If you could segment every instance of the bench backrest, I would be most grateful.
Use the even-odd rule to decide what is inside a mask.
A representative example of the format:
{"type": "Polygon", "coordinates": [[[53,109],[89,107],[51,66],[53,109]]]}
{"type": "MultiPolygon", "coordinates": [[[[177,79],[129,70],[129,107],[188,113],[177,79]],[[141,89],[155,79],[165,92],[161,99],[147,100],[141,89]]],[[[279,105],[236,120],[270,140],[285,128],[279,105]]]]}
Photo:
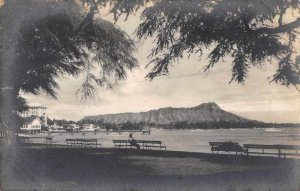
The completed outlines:
{"type": "MultiPolygon", "coordinates": [[[[148,144],[162,144],[162,141],[148,140],[135,140],[136,143],[138,143],[145,144],[143,143],[148,144]]],[[[129,140],[113,140],[113,143],[129,143],[129,140]]]]}
{"type": "Polygon", "coordinates": [[[245,148],[260,149],[277,149],[277,147],[273,145],[267,145],[253,144],[244,144],[243,147],[245,148]]]}
{"type": "Polygon", "coordinates": [[[298,145],[267,145],[251,144],[244,144],[243,146],[244,148],[259,149],[279,149],[294,150],[300,150],[300,146],[298,145]]]}
{"type": "Polygon", "coordinates": [[[113,143],[126,143],[130,141],[127,140],[113,140],[113,143]]]}
{"type": "Polygon", "coordinates": [[[140,143],[151,144],[162,144],[162,141],[157,141],[153,140],[155,141],[149,140],[144,140],[140,143]]]}
{"type": "Polygon", "coordinates": [[[209,142],[209,145],[212,146],[217,146],[232,145],[239,145],[239,143],[233,142],[209,142]]]}
{"type": "Polygon", "coordinates": [[[86,140],[84,139],[76,139],[76,141],[81,141],[82,142],[86,140]]]}
{"type": "Polygon", "coordinates": [[[85,139],[85,141],[90,142],[97,142],[97,139],[85,139]]]}
{"type": "Polygon", "coordinates": [[[300,150],[300,145],[275,145],[278,149],[282,149],[295,150],[300,150]]]}

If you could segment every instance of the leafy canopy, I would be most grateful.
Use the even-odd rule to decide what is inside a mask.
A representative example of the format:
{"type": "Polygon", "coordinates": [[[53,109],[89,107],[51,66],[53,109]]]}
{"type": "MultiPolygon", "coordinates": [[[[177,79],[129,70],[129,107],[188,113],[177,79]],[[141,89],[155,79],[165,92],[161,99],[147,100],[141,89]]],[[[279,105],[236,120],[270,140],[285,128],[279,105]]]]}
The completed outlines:
{"type": "Polygon", "coordinates": [[[16,78],[6,76],[4,82],[20,89],[27,93],[38,94],[43,91],[56,98],[55,90],[59,87],[54,78],[64,74],[77,75],[81,73],[86,73],[86,77],[79,90],[83,93],[82,98],[93,98],[95,90],[91,82],[110,88],[119,81],[126,78],[126,71],[136,66],[137,62],[133,56],[134,44],[125,33],[109,22],[96,18],[95,15],[102,7],[109,6],[117,21],[120,15],[126,14],[126,18],[131,13],[143,7],[142,20],[137,29],[136,34],[139,39],[154,37],[156,45],[149,54],[151,70],[146,78],[152,79],[159,75],[169,74],[169,65],[183,57],[184,53],[201,55],[204,49],[212,48],[209,56],[209,64],[203,69],[208,70],[228,55],[233,57],[232,68],[232,81],[245,82],[249,67],[258,66],[275,60],[278,64],[278,71],[271,77],[273,81],[289,86],[299,84],[299,64],[295,60],[295,46],[297,31],[300,25],[299,17],[288,23],[284,21],[285,16],[292,11],[299,12],[299,0],[265,0],[251,0],[247,1],[237,0],[188,0],[184,1],[180,0],[89,0],[67,1],[34,1],[30,0],[22,1],[14,0],[5,2],[1,9],[1,37],[6,37],[1,40],[1,57],[9,57],[0,60],[8,67],[3,69],[6,74],[12,71],[21,75],[16,78]],[[97,75],[90,71],[96,68],[100,70],[97,75]],[[17,22],[21,26],[16,29],[17,22]],[[11,57],[15,52],[16,58],[11,57]]]}
{"type": "Polygon", "coordinates": [[[110,88],[120,80],[125,79],[127,72],[137,65],[137,60],[133,57],[134,43],[127,35],[114,25],[108,22],[95,17],[101,8],[109,6],[116,20],[123,14],[127,16],[143,7],[143,12],[141,16],[142,21],[137,28],[136,34],[139,39],[154,37],[156,45],[149,54],[151,70],[146,78],[152,79],[159,75],[169,74],[169,65],[182,58],[185,53],[201,55],[204,49],[213,48],[208,57],[210,62],[204,69],[209,69],[219,62],[226,56],[233,56],[232,69],[232,81],[244,82],[250,67],[258,66],[275,60],[278,64],[278,71],[271,77],[273,81],[289,86],[299,84],[299,62],[295,61],[296,53],[294,48],[300,23],[299,17],[287,22],[284,18],[292,11],[299,15],[299,0],[250,0],[246,1],[240,0],[146,0],[97,0],[57,1],[11,0],[6,2],[0,8],[0,34],[1,42],[0,46],[1,64],[1,91],[12,91],[15,96],[21,90],[27,93],[37,94],[44,92],[55,98],[58,85],[55,80],[58,76],[67,74],[75,76],[86,72],[86,77],[79,90],[82,94],[83,99],[92,98],[96,92],[92,83],[110,88]],[[99,70],[97,74],[90,72],[95,69],[99,70]]]}
{"type": "Polygon", "coordinates": [[[56,92],[59,87],[56,81],[57,78],[66,75],[77,76],[84,73],[86,77],[78,91],[81,95],[82,99],[94,98],[96,91],[94,85],[96,84],[102,87],[110,88],[120,81],[125,79],[128,71],[137,66],[137,61],[133,55],[135,47],[133,42],[127,34],[111,23],[94,16],[98,11],[93,7],[89,6],[87,11],[75,1],[21,0],[4,1],[4,5],[0,6],[0,71],[1,75],[0,84],[1,89],[0,96],[0,122],[1,128],[6,127],[14,127],[19,128],[18,118],[17,112],[21,112],[27,109],[26,100],[20,96],[20,91],[37,95],[43,92],[54,98],[58,97],[56,92]],[[92,73],[90,68],[96,68],[97,72],[92,73]]]}
{"type": "Polygon", "coordinates": [[[142,22],[139,25],[136,32],[137,37],[141,39],[145,38],[154,37],[156,45],[149,54],[150,61],[148,66],[152,66],[152,69],[146,77],[152,79],[159,75],[165,75],[169,74],[169,67],[174,61],[178,61],[185,54],[196,54],[202,56],[203,50],[208,49],[212,50],[209,55],[209,63],[203,70],[208,70],[216,64],[222,61],[225,56],[229,56],[233,58],[232,67],[232,78],[230,82],[235,81],[240,83],[245,81],[249,68],[259,66],[269,62],[275,62],[279,65],[276,72],[271,78],[271,80],[286,86],[293,85],[299,85],[300,81],[299,77],[300,75],[299,62],[295,62],[296,53],[295,44],[300,25],[300,20],[299,16],[300,4],[298,0],[197,0],[134,0],[130,1],[122,0],[81,0],[84,4],[101,6],[109,4],[116,20],[125,13],[127,19],[129,14],[142,7],[144,8],[141,18],[142,22]],[[292,20],[285,19],[292,16],[292,20]]]}
{"type": "Polygon", "coordinates": [[[112,24],[99,18],[94,17],[95,10],[91,9],[87,14],[78,4],[73,1],[35,1],[29,0],[23,1],[13,0],[7,2],[0,8],[1,42],[1,68],[7,75],[2,78],[1,88],[11,87],[16,95],[21,90],[27,93],[39,94],[44,92],[55,98],[58,85],[55,81],[57,77],[64,75],[71,75],[76,76],[82,73],[86,73],[87,79],[83,83],[80,90],[83,94],[83,98],[93,97],[95,91],[90,84],[93,82],[100,86],[109,87],[115,85],[118,81],[126,78],[127,71],[137,66],[137,61],[133,56],[134,44],[128,35],[112,24]],[[98,68],[99,72],[92,74],[87,70],[92,67],[98,68]],[[8,75],[10,74],[19,74],[17,75],[8,75]]]}
{"type": "Polygon", "coordinates": [[[300,6],[300,2],[296,0],[280,0],[276,1],[270,0],[217,0],[213,1],[207,0],[162,0],[145,9],[142,14],[142,21],[137,30],[136,35],[140,38],[155,37],[156,47],[153,48],[149,56],[151,59],[150,63],[153,67],[151,72],[146,76],[151,79],[159,75],[169,74],[168,68],[171,63],[176,60],[182,58],[184,53],[202,55],[203,50],[212,47],[212,50],[209,55],[209,64],[205,66],[205,70],[209,69],[228,55],[233,58],[232,67],[232,77],[231,81],[244,82],[249,68],[255,66],[259,66],[273,60],[277,61],[278,65],[278,70],[272,77],[272,81],[280,83],[284,85],[300,85],[300,78],[299,80],[300,73],[299,65],[295,61],[295,47],[297,31],[300,26],[300,18],[293,18],[294,20],[284,23],[284,18],[292,11],[299,14],[300,6]]]}

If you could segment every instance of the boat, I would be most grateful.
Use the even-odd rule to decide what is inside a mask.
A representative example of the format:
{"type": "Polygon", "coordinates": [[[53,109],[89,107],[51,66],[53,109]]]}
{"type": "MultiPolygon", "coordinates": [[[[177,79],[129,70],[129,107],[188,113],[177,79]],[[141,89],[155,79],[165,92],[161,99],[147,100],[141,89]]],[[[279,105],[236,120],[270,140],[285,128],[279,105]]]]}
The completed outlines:
{"type": "Polygon", "coordinates": [[[99,130],[99,128],[89,127],[90,128],[85,128],[80,131],[82,132],[94,132],[98,130],[99,130]]]}
{"type": "Polygon", "coordinates": [[[276,128],[275,128],[267,128],[263,131],[270,132],[279,132],[283,130],[276,128]]]}
{"type": "Polygon", "coordinates": [[[142,130],[142,134],[150,134],[151,133],[151,129],[148,127],[144,127],[142,130]]]}
{"type": "Polygon", "coordinates": [[[84,125],[83,126],[83,130],[82,128],[81,132],[94,132],[99,130],[101,128],[97,127],[96,127],[92,124],[86,124],[84,125]]]}

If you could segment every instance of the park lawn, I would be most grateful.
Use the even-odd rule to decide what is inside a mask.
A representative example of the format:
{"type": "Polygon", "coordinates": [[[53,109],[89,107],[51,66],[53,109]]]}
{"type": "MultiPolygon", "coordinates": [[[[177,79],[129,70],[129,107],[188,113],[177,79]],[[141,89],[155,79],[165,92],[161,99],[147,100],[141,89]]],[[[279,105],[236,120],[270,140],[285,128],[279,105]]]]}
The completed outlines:
{"type": "Polygon", "coordinates": [[[235,155],[216,155],[201,153],[196,153],[172,151],[148,151],[105,149],[54,148],[36,147],[28,148],[10,148],[2,150],[1,181],[3,190],[146,190],[205,190],[218,190],[223,191],[230,190],[296,190],[299,186],[299,171],[300,163],[298,159],[281,159],[273,157],[251,157],[235,155]]]}

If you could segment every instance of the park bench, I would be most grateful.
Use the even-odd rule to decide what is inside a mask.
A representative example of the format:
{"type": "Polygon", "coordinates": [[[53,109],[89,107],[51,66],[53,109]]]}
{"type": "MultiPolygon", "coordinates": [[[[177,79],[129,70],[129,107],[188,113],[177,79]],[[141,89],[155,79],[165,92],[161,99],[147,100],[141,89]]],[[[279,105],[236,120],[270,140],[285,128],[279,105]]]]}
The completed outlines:
{"type": "Polygon", "coordinates": [[[143,146],[142,144],[143,148],[144,148],[149,150],[153,148],[157,148],[161,150],[162,149],[166,150],[166,146],[164,145],[162,145],[162,141],[157,141],[145,140],[142,142],[143,146]]]}
{"type": "Polygon", "coordinates": [[[32,142],[29,137],[19,137],[20,142],[23,143],[32,143],[32,142]]]}
{"type": "Polygon", "coordinates": [[[96,147],[101,146],[101,144],[97,142],[99,141],[96,139],[66,139],[67,145],[69,145],[75,147],[93,147],[98,148],[96,147]]]}
{"type": "Polygon", "coordinates": [[[68,146],[74,146],[75,148],[76,142],[77,144],[76,140],[77,139],[66,139],[66,142],[68,146]]]}
{"type": "Polygon", "coordinates": [[[209,144],[211,147],[212,154],[215,150],[217,153],[217,155],[219,151],[228,152],[232,152],[241,153],[241,154],[245,151],[242,146],[239,145],[239,143],[233,142],[209,142],[209,144]]]}
{"type": "Polygon", "coordinates": [[[97,139],[83,139],[85,140],[80,140],[82,141],[82,145],[85,147],[93,147],[97,148],[98,144],[100,146],[102,145],[98,143],[97,139]]]}
{"type": "MultiPolygon", "coordinates": [[[[136,143],[139,144],[141,149],[151,150],[152,149],[162,149],[166,150],[166,147],[168,146],[162,145],[162,141],[148,140],[136,140],[136,143]]],[[[115,146],[115,148],[134,148],[134,146],[130,144],[129,140],[113,140],[113,142],[115,146]]]]}
{"type": "Polygon", "coordinates": [[[133,147],[129,142],[128,140],[113,140],[113,141],[115,148],[120,148],[118,149],[123,148],[132,148],[133,147]]]}
{"type": "Polygon", "coordinates": [[[300,151],[300,146],[298,145],[271,145],[253,144],[244,144],[243,146],[248,157],[249,154],[271,155],[276,155],[279,157],[283,156],[285,158],[290,155],[290,156],[294,155],[295,156],[300,156],[300,153],[297,151],[300,151]]]}
{"type": "Polygon", "coordinates": [[[74,146],[82,147],[86,146],[84,144],[84,140],[86,139],[76,139],[75,138],[76,142],[74,146]]]}
{"type": "Polygon", "coordinates": [[[45,141],[46,146],[52,146],[52,145],[56,146],[56,142],[54,141],[52,137],[47,137],[46,136],[45,141]]]}

